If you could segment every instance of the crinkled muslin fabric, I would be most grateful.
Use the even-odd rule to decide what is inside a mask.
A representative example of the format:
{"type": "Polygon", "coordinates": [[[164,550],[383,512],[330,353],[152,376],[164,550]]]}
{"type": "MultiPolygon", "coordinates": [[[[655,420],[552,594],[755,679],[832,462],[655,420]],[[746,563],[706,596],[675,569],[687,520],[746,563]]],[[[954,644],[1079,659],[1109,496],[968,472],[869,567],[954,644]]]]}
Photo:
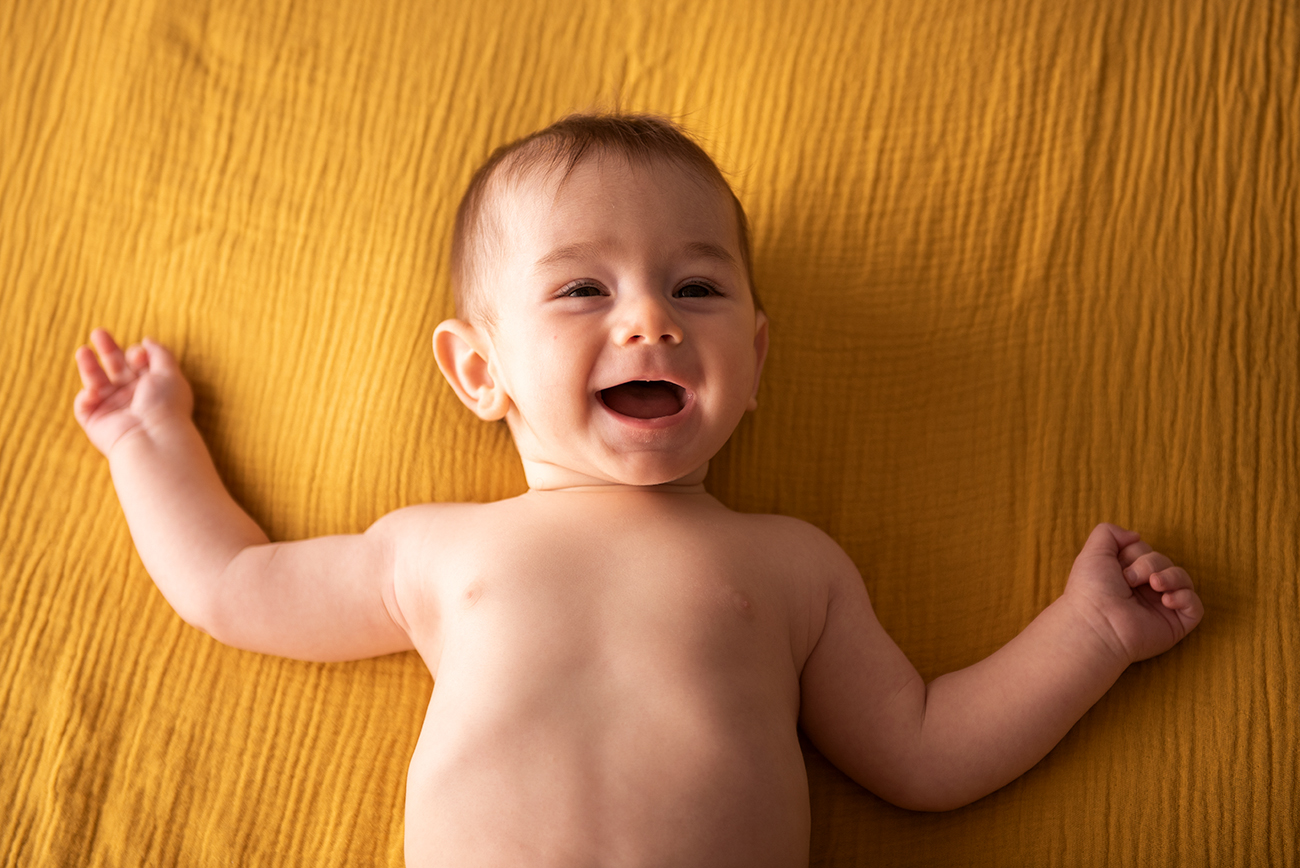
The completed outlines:
{"type": "Polygon", "coordinates": [[[401,865],[404,777],[433,682],[414,653],[346,664],[316,665],[230,650],[182,623],[155,589],[135,554],[103,460],[73,422],[74,349],[97,324],[130,341],[147,334],[173,347],[197,391],[196,420],[231,491],[277,540],[362,530],[387,511],[421,501],[497,499],[523,490],[523,476],[504,428],[475,421],[437,374],[429,343],[434,325],[451,313],[447,258],[453,210],[472,171],[495,146],[575,110],[619,107],[675,116],[718,158],[752,217],[757,285],[772,321],[772,350],[758,404],[711,466],[710,490],[734,509],[796,515],[830,532],[857,562],[883,624],[927,678],[976,661],[1006,642],[1063,589],[1074,554],[1099,520],[1133,526],[1192,573],[1208,609],[1202,628],[1165,656],[1132,667],[1041,764],[1007,787],[957,812],[920,815],[889,806],[842,775],[806,744],[812,807],[811,863],[820,866],[1296,865],[1300,661],[1297,226],[1300,191],[1300,20],[1290,0],[1011,0],[914,2],[383,0],[21,0],[0,4],[0,691],[0,861],[7,865],[401,865]]]}

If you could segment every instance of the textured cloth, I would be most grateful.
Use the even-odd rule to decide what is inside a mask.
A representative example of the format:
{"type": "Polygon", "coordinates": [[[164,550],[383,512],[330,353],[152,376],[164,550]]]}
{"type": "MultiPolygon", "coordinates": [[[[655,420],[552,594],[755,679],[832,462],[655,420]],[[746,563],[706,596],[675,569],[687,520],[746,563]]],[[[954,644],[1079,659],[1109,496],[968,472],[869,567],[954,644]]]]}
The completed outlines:
{"type": "Polygon", "coordinates": [[[154,588],[135,554],[103,461],[73,422],[74,349],[97,324],[132,342],[146,333],[173,347],[196,390],[198,423],[232,492],[276,540],[361,530],[393,508],[429,500],[490,500],[522,491],[523,476],[504,428],[475,421],[439,377],[429,345],[433,326],[451,312],[447,258],[453,209],[472,171],[494,146],[576,109],[614,105],[679,117],[729,171],[753,221],[756,283],[772,320],[772,350],[758,404],[711,467],[710,489],[733,508],[801,516],[830,532],[859,564],[881,621],[927,678],[982,658],[1014,635],[1059,592],[1088,529],[1103,519],[1134,527],[1192,573],[1209,612],[1199,630],[1167,655],[1133,667],[1042,763],[1005,789],[954,813],[919,815],[885,805],[808,749],[815,865],[1297,865],[1297,670],[1300,666],[1297,219],[1300,178],[1300,25],[1293,0],[1064,0],[764,2],[412,0],[11,0],[0,4],[0,689],[0,861],[7,865],[400,865],[404,776],[433,682],[414,653],[328,666],[229,650],[182,623],[154,588]]]}

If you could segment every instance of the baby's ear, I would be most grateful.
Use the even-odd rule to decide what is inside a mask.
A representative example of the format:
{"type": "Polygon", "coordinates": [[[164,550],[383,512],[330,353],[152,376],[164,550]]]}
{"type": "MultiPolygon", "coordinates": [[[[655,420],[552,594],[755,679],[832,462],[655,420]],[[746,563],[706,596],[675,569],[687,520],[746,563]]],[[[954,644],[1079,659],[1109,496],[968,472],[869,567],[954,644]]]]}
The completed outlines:
{"type": "Polygon", "coordinates": [[[449,318],[438,325],[433,336],[433,347],[436,361],[441,371],[461,401],[482,420],[495,421],[504,418],[510,405],[509,398],[502,385],[491,375],[491,342],[481,329],[463,320],[449,318]]]}
{"type": "Polygon", "coordinates": [[[752,411],[757,409],[757,395],[759,388],[762,371],[769,345],[768,320],[764,312],[756,311],[756,331],[754,341],[754,349],[756,356],[756,364],[753,391],[746,410],[752,411]]]}

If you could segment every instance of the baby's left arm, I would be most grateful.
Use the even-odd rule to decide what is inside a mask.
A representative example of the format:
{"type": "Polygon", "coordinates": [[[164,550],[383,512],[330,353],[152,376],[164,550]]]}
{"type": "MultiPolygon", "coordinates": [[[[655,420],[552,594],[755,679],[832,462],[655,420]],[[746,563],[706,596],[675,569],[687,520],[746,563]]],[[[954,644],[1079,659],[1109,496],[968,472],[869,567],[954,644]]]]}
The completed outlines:
{"type": "Polygon", "coordinates": [[[856,570],[833,576],[825,625],[802,673],[801,725],[820,750],[850,776],[892,803],[918,810],[945,810],[967,804],[1010,782],[1038,762],[1109,688],[1129,664],[1168,651],[1200,622],[1204,609],[1187,573],[1142,541],[1137,533],[1106,523],[1095,528],[1073,566],[1065,592],[1010,642],[985,660],[926,684],[879,624],[856,570]]]}

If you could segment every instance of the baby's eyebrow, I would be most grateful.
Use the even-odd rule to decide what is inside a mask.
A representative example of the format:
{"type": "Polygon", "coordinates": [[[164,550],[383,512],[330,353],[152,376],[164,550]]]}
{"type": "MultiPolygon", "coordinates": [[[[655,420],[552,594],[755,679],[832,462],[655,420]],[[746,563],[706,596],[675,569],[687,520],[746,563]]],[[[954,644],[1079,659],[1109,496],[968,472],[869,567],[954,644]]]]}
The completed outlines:
{"type": "Polygon", "coordinates": [[[537,260],[535,267],[539,269],[565,262],[597,258],[604,249],[602,245],[591,242],[579,242],[558,247],[537,260]]]}
{"type": "Polygon", "coordinates": [[[734,256],[724,247],[708,242],[701,242],[697,241],[688,243],[684,248],[684,252],[688,255],[697,258],[710,258],[719,260],[730,265],[737,266],[738,264],[734,256]]]}
{"type": "MultiPolygon", "coordinates": [[[[596,258],[605,250],[603,245],[591,242],[578,242],[556,248],[538,259],[535,266],[538,270],[561,263],[596,258]]],[[[682,254],[692,258],[706,258],[715,259],[733,266],[739,265],[734,256],[724,247],[710,242],[693,241],[683,245],[682,254]]]]}

